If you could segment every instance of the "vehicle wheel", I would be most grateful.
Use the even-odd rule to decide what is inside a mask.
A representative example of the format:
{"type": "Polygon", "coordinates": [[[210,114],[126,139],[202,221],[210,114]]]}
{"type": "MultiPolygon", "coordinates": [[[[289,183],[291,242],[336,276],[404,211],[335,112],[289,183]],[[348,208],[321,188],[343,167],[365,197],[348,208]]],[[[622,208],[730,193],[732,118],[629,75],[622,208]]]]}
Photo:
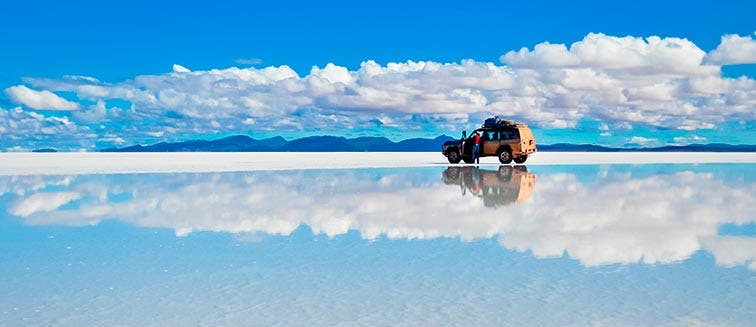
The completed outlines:
{"type": "Polygon", "coordinates": [[[502,164],[508,164],[512,162],[513,158],[511,152],[511,150],[504,148],[506,149],[503,149],[499,150],[498,156],[499,160],[502,164]]]}
{"type": "Polygon", "coordinates": [[[461,157],[458,152],[454,151],[447,153],[447,158],[449,162],[449,163],[456,164],[460,162],[461,158],[461,157]]]}
{"type": "Polygon", "coordinates": [[[524,163],[527,160],[528,156],[526,155],[521,155],[523,156],[518,156],[513,159],[515,163],[520,164],[524,163]]]}

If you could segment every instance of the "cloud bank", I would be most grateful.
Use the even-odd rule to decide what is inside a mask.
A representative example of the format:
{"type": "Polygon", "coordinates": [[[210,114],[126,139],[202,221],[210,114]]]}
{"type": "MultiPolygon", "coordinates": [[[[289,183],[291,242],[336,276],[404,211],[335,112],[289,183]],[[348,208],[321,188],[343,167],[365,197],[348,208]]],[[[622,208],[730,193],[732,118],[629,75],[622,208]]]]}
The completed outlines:
{"type": "MultiPolygon", "coordinates": [[[[193,71],[175,64],[171,73],[137,76],[133,79],[108,84],[90,77],[70,76],[59,79],[27,78],[24,85],[10,86],[4,92],[24,109],[80,110],[69,115],[77,133],[98,135],[89,142],[111,143],[117,139],[129,142],[154,139],[156,134],[165,137],[215,133],[264,132],[335,133],[354,130],[366,130],[379,134],[391,130],[400,133],[454,131],[477,124],[486,116],[496,112],[543,129],[572,128],[584,121],[592,121],[612,129],[642,126],[683,131],[707,130],[725,122],[753,122],[756,118],[756,81],[750,78],[724,78],[721,73],[721,64],[754,63],[754,40],[749,36],[726,35],[717,49],[707,53],[687,39],[671,37],[618,37],[592,33],[570,45],[545,42],[501,55],[501,64],[466,60],[456,63],[412,61],[382,65],[370,60],[364,62],[355,70],[329,63],[323,67],[314,67],[303,77],[287,66],[232,68],[193,71]],[[55,92],[71,92],[79,99],[78,103],[62,99],[55,92]]],[[[30,128],[17,132],[23,135],[35,135],[41,131],[30,128]]],[[[0,145],[9,148],[8,141],[0,145]]]]}
{"type": "Polygon", "coordinates": [[[22,84],[5,89],[5,93],[8,98],[17,103],[21,104],[30,109],[47,110],[77,110],[81,108],[78,103],[65,100],[54,93],[47,90],[38,91],[30,89],[22,84]]]}
{"type": "Polygon", "coordinates": [[[754,187],[753,183],[726,182],[709,173],[689,171],[633,176],[626,172],[603,168],[590,174],[592,180],[586,181],[571,173],[538,174],[533,194],[523,202],[514,203],[518,197],[513,183],[505,179],[499,183],[489,183],[498,172],[483,172],[483,190],[489,197],[474,196],[469,188],[463,196],[458,185],[441,183],[437,170],[410,169],[379,173],[368,171],[315,171],[206,174],[165,174],[153,179],[146,175],[117,175],[62,177],[51,176],[42,181],[36,176],[15,177],[1,184],[18,186],[4,190],[13,195],[9,211],[31,225],[92,225],[106,219],[116,219],[135,226],[170,228],[180,237],[198,231],[288,235],[302,226],[307,226],[315,233],[333,237],[355,230],[367,241],[382,237],[394,239],[432,239],[446,237],[468,240],[495,238],[505,248],[531,253],[538,258],[569,256],[588,266],[639,263],[654,264],[680,262],[702,249],[713,253],[721,266],[756,266],[754,237],[718,235],[721,224],[754,224],[754,187]],[[504,204],[491,208],[490,203],[504,204]],[[54,191],[46,191],[45,183],[54,191]]]}

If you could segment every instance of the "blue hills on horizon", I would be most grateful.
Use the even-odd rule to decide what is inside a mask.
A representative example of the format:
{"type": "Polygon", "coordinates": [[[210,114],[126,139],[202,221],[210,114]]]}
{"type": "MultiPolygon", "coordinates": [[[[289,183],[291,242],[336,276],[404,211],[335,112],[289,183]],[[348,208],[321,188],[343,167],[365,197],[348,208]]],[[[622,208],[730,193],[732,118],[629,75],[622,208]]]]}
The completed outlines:
{"type": "Polygon", "coordinates": [[[330,136],[313,136],[300,138],[289,141],[280,136],[264,139],[255,139],[245,135],[236,135],[214,140],[195,140],[175,142],[162,142],[150,145],[137,145],[120,148],[108,148],[100,151],[105,152],[369,152],[415,152],[440,151],[442,144],[454,138],[444,135],[432,139],[422,138],[413,138],[395,142],[383,137],[360,137],[348,139],[344,137],[330,136]]]}
{"type": "MultiPolygon", "coordinates": [[[[175,142],[164,142],[148,145],[136,145],[119,148],[110,148],[99,150],[103,152],[440,152],[442,144],[447,141],[456,139],[446,135],[442,135],[432,139],[424,138],[413,138],[394,142],[384,137],[365,137],[349,138],[333,136],[313,136],[300,138],[288,141],[280,136],[264,139],[255,139],[246,135],[235,135],[214,140],[194,140],[175,142]]],[[[756,152],[756,145],[734,145],[721,143],[701,144],[693,144],[681,146],[673,145],[649,148],[618,148],[587,144],[556,143],[549,145],[538,145],[539,151],[590,152],[635,152],[639,151],[658,152],[756,152]]],[[[40,151],[48,152],[55,151],[50,149],[44,149],[40,151]]]]}

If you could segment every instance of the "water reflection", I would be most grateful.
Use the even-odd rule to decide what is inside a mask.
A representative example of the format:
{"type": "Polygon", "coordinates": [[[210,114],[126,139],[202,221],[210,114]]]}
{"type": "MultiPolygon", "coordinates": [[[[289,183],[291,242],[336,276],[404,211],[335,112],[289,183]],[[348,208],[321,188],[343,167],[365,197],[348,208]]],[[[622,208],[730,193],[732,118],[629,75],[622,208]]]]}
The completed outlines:
{"type": "Polygon", "coordinates": [[[394,239],[427,239],[450,237],[466,240],[494,238],[505,248],[530,253],[539,258],[569,256],[588,266],[622,263],[673,263],[687,259],[701,249],[715,255],[718,264],[725,266],[745,265],[756,271],[756,239],[751,236],[718,236],[718,228],[724,224],[740,225],[754,222],[756,188],[752,182],[741,180],[750,168],[743,167],[739,183],[727,182],[710,172],[697,170],[670,170],[660,173],[637,173],[630,169],[613,170],[597,166],[577,172],[564,169],[538,174],[538,189],[535,185],[536,176],[524,167],[505,167],[496,171],[469,167],[450,167],[441,172],[437,168],[372,170],[346,170],[189,174],[162,174],[2,177],[4,211],[30,225],[93,225],[105,219],[114,219],[137,226],[171,228],[179,237],[197,231],[288,235],[304,224],[315,233],[334,236],[356,231],[367,241],[382,237],[394,239]]]}
{"type": "Polygon", "coordinates": [[[536,175],[529,173],[526,166],[500,166],[497,170],[482,169],[478,167],[470,166],[449,166],[442,174],[442,179],[446,185],[459,185],[463,196],[469,193],[482,199],[485,206],[490,207],[506,206],[516,202],[522,202],[529,198],[535,186],[536,175]]]}

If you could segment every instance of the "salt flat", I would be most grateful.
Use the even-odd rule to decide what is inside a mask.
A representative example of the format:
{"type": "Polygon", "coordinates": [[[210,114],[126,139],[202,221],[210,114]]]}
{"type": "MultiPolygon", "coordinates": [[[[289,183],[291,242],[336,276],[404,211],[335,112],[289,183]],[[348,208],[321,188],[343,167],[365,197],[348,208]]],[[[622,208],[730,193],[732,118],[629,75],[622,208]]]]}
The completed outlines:
{"type": "MultiPolygon", "coordinates": [[[[498,326],[533,326],[560,324],[575,326],[752,326],[756,318],[756,204],[755,164],[565,165],[532,165],[525,169],[501,169],[491,157],[481,168],[449,166],[433,154],[387,154],[389,163],[411,165],[413,160],[431,167],[386,169],[380,168],[181,173],[0,176],[0,291],[0,326],[166,326],[201,325],[388,326],[407,324],[450,326],[498,326]]],[[[26,167],[47,163],[47,169],[156,169],[206,169],[264,167],[258,160],[273,160],[267,167],[377,164],[368,160],[383,154],[329,154],[350,159],[340,161],[318,154],[104,154],[34,156],[26,167]],[[69,167],[50,168],[64,158],[69,167]]],[[[576,162],[580,156],[539,153],[532,159],[576,162]]],[[[621,161],[616,154],[600,154],[605,161],[621,161]]]]}
{"type": "MultiPolygon", "coordinates": [[[[262,153],[246,152],[242,153],[194,152],[164,153],[98,153],[83,152],[79,153],[0,153],[0,175],[41,175],[184,172],[210,172],[309,169],[377,168],[406,167],[443,166],[449,165],[445,157],[438,152],[290,152],[262,153]]],[[[623,164],[675,164],[698,163],[756,163],[756,153],[652,152],[539,152],[529,158],[525,165],[623,164]]],[[[498,159],[494,157],[481,158],[481,165],[499,165],[498,159]]]]}

